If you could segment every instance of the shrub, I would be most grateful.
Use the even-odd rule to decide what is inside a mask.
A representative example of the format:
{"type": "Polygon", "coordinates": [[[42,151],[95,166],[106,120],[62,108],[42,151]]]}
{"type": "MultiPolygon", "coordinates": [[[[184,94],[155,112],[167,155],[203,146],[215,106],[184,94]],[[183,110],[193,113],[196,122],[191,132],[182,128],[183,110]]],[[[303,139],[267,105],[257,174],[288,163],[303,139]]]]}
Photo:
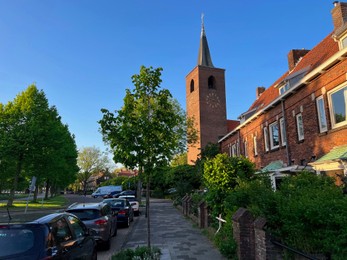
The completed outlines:
{"type": "Polygon", "coordinates": [[[341,188],[337,187],[331,178],[306,172],[302,172],[295,176],[288,177],[283,180],[279,189],[275,193],[271,189],[269,183],[266,179],[260,178],[250,181],[241,181],[234,191],[227,196],[224,207],[232,214],[240,207],[244,207],[251,211],[255,217],[262,216],[267,219],[267,228],[270,233],[284,244],[299,250],[310,253],[320,253],[325,255],[334,259],[343,259],[347,254],[347,250],[345,246],[347,243],[347,201],[342,192],[341,188]]]}

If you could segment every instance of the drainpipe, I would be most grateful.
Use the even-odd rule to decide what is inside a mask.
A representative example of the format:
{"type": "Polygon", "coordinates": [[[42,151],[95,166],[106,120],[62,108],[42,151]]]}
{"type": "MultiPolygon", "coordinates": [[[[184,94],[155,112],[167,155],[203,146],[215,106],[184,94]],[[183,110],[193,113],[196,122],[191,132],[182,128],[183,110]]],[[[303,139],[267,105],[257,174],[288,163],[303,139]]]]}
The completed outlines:
{"type": "Polygon", "coordinates": [[[289,146],[288,137],[287,129],[286,118],[284,103],[284,101],[282,98],[281,103],[282,112],[284,123],[284,127],[286,142],[286,149],[287,161],[287,165],[290,166],[292,164],[291,159],[289,146]]]}

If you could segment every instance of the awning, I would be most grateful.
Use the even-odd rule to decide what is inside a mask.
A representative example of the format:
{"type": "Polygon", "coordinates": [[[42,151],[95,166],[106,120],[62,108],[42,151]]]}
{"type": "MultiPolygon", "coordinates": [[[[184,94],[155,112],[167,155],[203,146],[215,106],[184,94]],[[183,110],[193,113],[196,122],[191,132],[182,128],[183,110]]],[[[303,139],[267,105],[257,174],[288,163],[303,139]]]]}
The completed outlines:
{"type": "Polygon", "coordinates": [[[330,152],[326,154],[314,162],[308,164],[310,165],[317,171],[323,171],[336,170],[343,169],[346,173],[347,169],[347,145],[341,145],[343,146],[338,146],[333,148],[330,152]]]}
{"type": "Polygon", "coordinates": [[[273,161],[263,168],[262,168],[260,172],[262,173],[267,172],[275,172],[275,171],[284,167],[283,161],[279,160],[275,161],[273,161]]]}

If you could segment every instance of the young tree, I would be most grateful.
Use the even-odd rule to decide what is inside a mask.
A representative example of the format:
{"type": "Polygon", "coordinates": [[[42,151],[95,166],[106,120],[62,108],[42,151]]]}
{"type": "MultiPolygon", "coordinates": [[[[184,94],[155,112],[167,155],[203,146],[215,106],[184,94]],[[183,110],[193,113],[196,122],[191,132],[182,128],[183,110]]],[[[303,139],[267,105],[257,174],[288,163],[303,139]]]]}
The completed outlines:
{"type": "Polygon", "coordinates": [[[84,195],[86,195],[88,181],[91,176],[96,173],[103,169],[106,169],[109,162],[108,157],[96,147],[83,147],[79,152],[78,156],[77,163],[80,169],[79,173],[77,175],[77,180],[81,183],[83,187],[84,195]]]}
{"type": "Polygon", "coordinates": [[[132,81],[135,87],[132,91],[127,88],[123,107],[114,114],[105,109],[102,109],[103,117],[99,122],[101,126],[101,132],[103,136],[103,140],[111,146],[113,153],[115,162],[121,163],[128,168],[133,168],[138,167],[141,177],[143,168],[147,187],[146,204],[148,238],[147,236],[148,244],[150,248],[150,231],[149,202],[149,194],[151,174],[157,167],[168,164],[174,155],[183,150],[186,145],[186,127],[187,127],[185,114],[179,106],[177,102],[173,101],[171,94],[168,89],[160,89],[162,68],[147,68],[142,66],[139,74],[132,75],[132,81]]]}

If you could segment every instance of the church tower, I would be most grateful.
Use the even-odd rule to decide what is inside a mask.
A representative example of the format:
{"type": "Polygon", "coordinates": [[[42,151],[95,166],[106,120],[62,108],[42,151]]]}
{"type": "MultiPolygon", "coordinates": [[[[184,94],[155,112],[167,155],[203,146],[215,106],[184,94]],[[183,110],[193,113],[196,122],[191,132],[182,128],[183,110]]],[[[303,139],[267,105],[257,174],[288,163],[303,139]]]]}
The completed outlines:
{"type": "Polygon", "coordinates": [[[220,137],[225,135],[227,132],[226,105],[225,82],[225,70],[220,68],[215,68],[213,65],[209,49],[205,31],[203,18],[202,16],[202,21],[200,43],[197,66],[186,76],[186,96],[187,116],[193,118],[195,122],[195,126],[198,131],[198,140],[196,144],[192,145],[188,145],[188,155],[187,153],[188,164],[194,164],[203,148],[209,143],[217,143],[220,137]]]}

